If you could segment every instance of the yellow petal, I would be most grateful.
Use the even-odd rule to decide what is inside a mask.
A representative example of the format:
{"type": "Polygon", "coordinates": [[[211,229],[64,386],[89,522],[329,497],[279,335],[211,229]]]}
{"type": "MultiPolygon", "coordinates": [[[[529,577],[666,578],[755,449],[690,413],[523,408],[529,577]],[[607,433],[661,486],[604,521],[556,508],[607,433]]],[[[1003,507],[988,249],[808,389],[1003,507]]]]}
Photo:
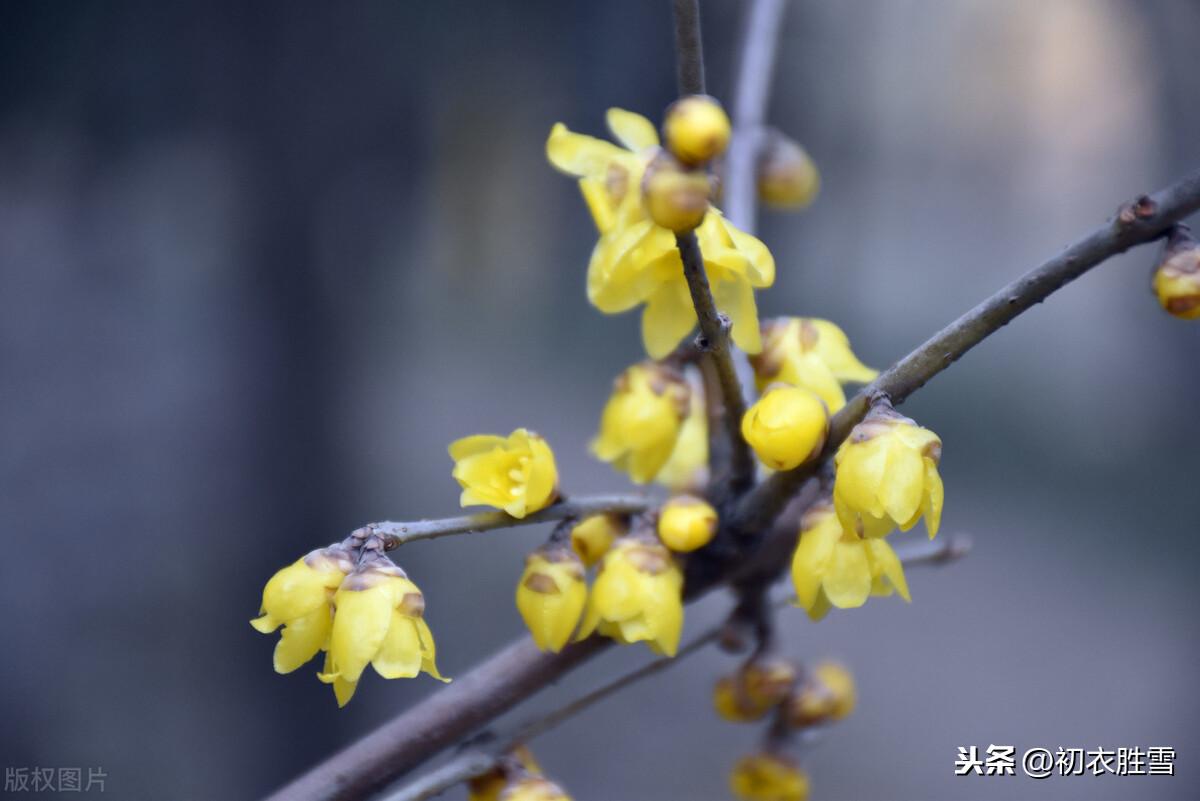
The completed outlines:
{"type": "Polygon", "coordinates": [[[607,188],[604,182],[596,178],[582,178],[579,182],[579,187],[598,230],[602,235],[612,229],[615,223],[616,212],[607,188]]]}
{"type": "Polygon", "coordinates": [[[682,278],[664,283],[647,299],[642,318],[642,336],[647,353],[651,358],[660,359],[669,354],[696,327],[697,319],[686,282],[682,278]]]}
{"type": "Polygon", "coordinates": [[[337,673],[346,681],[357,682],[365,668],[377,654],[390,627],[393,609],[392,589],[385,583],[362,590],[339,589],[335,597],[336,612],[334,618],[329,652],[337,673]]]}
{"type": "Polygon", "coordinates": [[[934,538],[939,530],[944,498],[944,486],[935,462],[927,456],[924,460],[925,476],[925,491],[923,505],[923,510],[930,539],[934,538]]]}
{"type": "Polygon", "coordinates": [[[878,375],[878,371],[864,365],[852,352],[848,338],[841,328],[827,320],[811,318],[806,321],[815,329],[818,335],[814,348],[817,354],[830,369],[839,381],[848,382],[867,383],[874,380],[878,375]]]}
{"type": "Polygon", "coordinates": [[[436,645],[430,628],[423,618],[415,618],[414,621],[418,635],[420,639],[422,648],[422,670],[432,677],[444,683],[448,683],[452,680],[441,675],[436,665],[436,645]]]}
{"type": "Polygon", "coordinates": [[[579,177],[603,177],[612,163],[628,156],[626,152],[612,143],[589,136],[571,132],[560,122],[553,126],[546,144],[546,155],[551,164],[562,172],[579,177]]]}
{"type": "Polygon", "coordinates": [[[474,435],[458,439],[449,445],[448,450],[451,459],[458,461],[503,447],[506,438],[494,435],[474,435]]]}
{"type": "Polygon", "coordinates": [[[758,354],[762,348],[756,305],[753,289],[748,281],[742,278],[729,281],[719,281],[713,289],[715,302],[720,310],[730,318],[732,325],[732,337],[735,343],[749,354],[758,354]]]}
{"type": "Polygon", "coordinates": [[[636,113],[618,108],[609,108],[606,114],[606,122],[613,135],[625,148],[636,152],[659,146],[659,138],[654,126],[648,119],[636,113]]]}
{"type": "Polygon", "coordinates": [[[923,460],[920,453],[894,441],[887,449],[887,464],[882,482],[879,488],[878,495],[885,511],[903,530],[908,530],[915,522],[924,497],[925,472],[923,460]]]}
{"type": "Polygon", "coordinates": [[[327,604],[302,617],[291,620],[284,627],[274,652],[274,667],[277,672],[283,674],[290,673],[310,660],[319,652],[328,639],[332,623],[332,611],[327,604]]]}
{"type": "Polygon", "coordinates": [[[417,676],[421,669],[422,653],[421,644],[414,621],[399,610],[392,610],[391,623],[379,649],[372,661],[373,666],[377,673],[385,679],[410,678],[417,676]]]}
{"type": "Polygon", "coordinates": [[[811,608],[816,604],[823,578],[833,557],[834,548],[842,536],[842,525],[835,515],[826,515],[816,526],[802,532],[793,557],[791,570],[795,591],[800,605],[806,608],[811,608]]]}
{"type": "Polygon", "coordinates": [[[884,577],[891,587],[895,589],[906,602],[910,602],[911,598],[902,564],[890,545],[884,539],[870,539],[863,542],[872,563],[872,573],[884,577]]]}
{"type": "Polygon", "coordinates": [[[871,588],[871,573],[866,550],[861,543],[840,543],[835,547],[833,556],[824,578],[823,589],[831,604],[839,608],[855,608],[863,605],[869,596],[871,588]]]}

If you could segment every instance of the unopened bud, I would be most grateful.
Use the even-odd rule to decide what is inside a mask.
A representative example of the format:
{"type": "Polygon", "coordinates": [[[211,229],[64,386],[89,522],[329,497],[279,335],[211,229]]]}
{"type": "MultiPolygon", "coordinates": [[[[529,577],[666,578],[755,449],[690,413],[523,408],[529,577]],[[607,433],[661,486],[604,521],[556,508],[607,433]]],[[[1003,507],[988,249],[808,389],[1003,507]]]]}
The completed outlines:
{"type": "Polygon", "coordinates": [[[730,676],[724,677],[715,684],[713,699],[715,709],[721,717],[734,722],[748,722],[761,719],[772,709],[787,699],[796,680],[796,669],[789,661],[779,658],[765,658],[749,663],[730,676]]]}
{"type": "Polygon", "coordinates": [[[672,498],[665,503],[661,509],[657,528],[660,540],[670,549],[677,552],[688,552],[696,550],[708,544],[716,534],[718,523],[717,511],[703,499],[688,495],[681,495],[672,498]]]}
{"type": "Polygon", "coordinates": [[[772,129],[768,134],[757,165],[757,186],[759,197],[766,205],[781,208],[802,208],[808,206],[814,199],[819,191],[820,181],[819,173],[814,163],[802,146],[777,130],[772,129]]]}
{"type": "Polygon", "coordinates": [[[681,162],[690,166],[701,165],[722,154],[728,146],[731,134],[731,127],[729,119],[720,103],[716,99],[706,95],[691,95],[679,99],[669,106],[664,116],[663,131],[666,148],[681,162]]]}
{"type": "Polygon", "coordinates": [[[660,151],[648,166],[642,183],[643,197],[649,215],[656,224],[677,233],[682,233],[695,229],[703,220],[708,208],[712,189],[709,178],[703,171],[687,168],[665,151],[660,151]]]}
{"type": "Polygon", "coordinates": [[[1162,258],[1153,275],[1152,285],[1162,308],[1175,317],[1191,320],[1200,319],[1200,245],[1191,235],[1187,227],[1183,225],[1175,225],[1171,231],[1162,258]]]}
{"type": "Polygon", "coordinates": [[[787,706],[787,720],[789,725],[797,728],[815,725],[844,718],[852,712],[856,703],[855,683],[853,677],[844,666],[831,662],[823,662],[813,668],[787,706]]]}

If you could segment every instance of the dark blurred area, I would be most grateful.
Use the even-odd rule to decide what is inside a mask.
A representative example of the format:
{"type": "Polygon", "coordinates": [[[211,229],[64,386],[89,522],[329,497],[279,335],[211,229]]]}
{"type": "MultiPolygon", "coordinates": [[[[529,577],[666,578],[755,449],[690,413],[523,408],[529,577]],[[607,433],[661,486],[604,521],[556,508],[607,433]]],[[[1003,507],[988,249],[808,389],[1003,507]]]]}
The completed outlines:
{"type": "MultiPolygon", "coordinates": [[[[575,187],[545,163],[543,142],[554,121],[600,136],[605,108],[616,104],[656,118],[675,93],[669,3],[668,2],[4,3],[0,9],[0,516],[4,537],[0,763],[16,766],[102,766],[111,798],[243,800],[260,796],[437,688],[436,682],[366,680],[345,711],[309,669],[274,675],[270,640],[248,626],[273,570],[371,520],[446,516],[458,508],[445,445],[461,435],[533,426],[554,445],[567,492],[622,489],[623,479],[585,454],[613,375],[642,356],[636,316],[604,317],[587,306],[583,276],[595,234],[575,187]]],[[[844,659],[859,679],[860,710],[804,754],[817,799],[1198,798],[1197,607],[1200,327],[1163,315],[1147,288],[1157,248],[1143,248],[1103,266],[982,345],[904,406],[945,440],[946,530],[972,533],[976,550],[952,569],[910,571],[914,604],[884,598],[816,625],[792,610],[779,618],[789,654],[844,659]],[[954,778],[957,745],[1036,747],[1174,746],[1177,777],[954,778]]],[[[823,172],[822,197],[803,215],[765,215],[758,230],[780,263],[776,288],[758,295],[762,314],[800,313],[838,321],[866,362],[883,368],[991,291],[1102,221],[1124,201],[1200,164],[1200,9],[1190,0],[803,3],[788,8],[770,119],[807,146],[823,172]]],[[[726,770],[757,744],[758,730],[720,722],[710,710],[710,684],[733,659],[712,650],[618,697],[533,744],[545,768],[582,800],[726,799],[726,770]]],[[[454,677],[523,629],[510,599],[523,557],[545,532],[521,529],[411,545],[396,557],[425,591],[443,672],[454,677]]],[[[703,0],[710,91],[727,100],[741,3],[703,0]]],[[[543,708],[647,658],[644,648],[607,654],[531,703],[543,708]]],[[[719,620],[729,601],[716,596],[689,610],[689,630],[719,620]]]]}

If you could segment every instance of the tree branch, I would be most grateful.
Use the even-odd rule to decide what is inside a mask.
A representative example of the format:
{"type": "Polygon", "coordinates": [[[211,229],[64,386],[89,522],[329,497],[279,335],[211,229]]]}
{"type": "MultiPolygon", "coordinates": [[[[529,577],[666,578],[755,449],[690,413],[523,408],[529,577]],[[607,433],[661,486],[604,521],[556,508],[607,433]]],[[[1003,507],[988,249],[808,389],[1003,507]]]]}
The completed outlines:
{"type": "Polygon", "coordinates": [[[867,412],[873,399],[887,396],[896,406],[985,338],[1074,279],[1113,256],[1162,236],[1175,223],[1200,209],[1200,170],[1150,196],[1142,196],[1121,208],[1112,220],[1067,247],[1063,252],[1005,286],[926,341],[865,387],[833,419],[824,449],[818,456],[793,470],[776,473],[739,501],[732,522],[737,529],[756,530],[773,520],[794,493],[833,454],[867,412]]]}
{"type": "MultiPolygon", "coordinates": [[[[600,701],[640,681],[663,671],[718,640],[724,628],[723,624],[708,628],[685,644],[674,657],[656,659],[562,705],[545,714],[523,722],[500,733],[481,735],[445,764],[388,796],[386,801],[425,801],[460,783],[488,772],[512,749],[548,731],[600,701]]],[[[963,535],[949,535],[938,541],[917,541],[896,547],[896,554],[906,566],[923,565],[940,565],[962,558],[971,550],[970,539],[963,535]]],[[[784,608],[795,600],[789,593],[770,604],[773,609],[784,608]]]]}
{"type": "Polygon", "coordinates": [[[753,0],[746,13],[733,94],[733,135],[726,161],[723,207],[728,219],[744,231],[754,233],[756,212],[756,177],[757,163],[763,140],[763,124],[772,81],[782,19],[786,6],[785,0],[753,0]]]}
{"type": "Polygon", "coordinates": [[[562,499],[548,507],[519,519],[502,512],[485,512],[442,519],[405,522],[386,521],[368,524],[368,528],[389,539],[389,546],[393,547],[410,542],[503,528],[529,525],[575,517],[581,518],[604,513],[638,513],[646,510],[653,503],[647,498],[635,495],[599,495],[562,499]]]}
{"type": "Polygon", "coordinates": [[[673,0],[673,10],[677,59],[677,84],[681,95],[705,93],[705,80],[698,0],[673,0]]]}

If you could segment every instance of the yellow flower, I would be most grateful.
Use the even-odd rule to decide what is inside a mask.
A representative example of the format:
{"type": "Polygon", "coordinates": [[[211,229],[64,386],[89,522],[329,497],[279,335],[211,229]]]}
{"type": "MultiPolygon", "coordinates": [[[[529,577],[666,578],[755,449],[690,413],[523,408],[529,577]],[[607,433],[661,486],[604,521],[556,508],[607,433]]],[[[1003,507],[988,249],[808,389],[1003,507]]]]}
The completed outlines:
{"type": "Polygon", "coordinates": [[[837,515],[827,502],[820,502],[811,507],[802,519],[800,540],[794,553],[792,564],[792,577],[798,605],[804,608],[812,619],[819,620],[833,607],[854,608],[862,606],[870,595],[889,595],[896,591],[908,602],[910,597],[902,565],[890,545],[883,538],[863,538],[853,531],[844,528],[837,515]]]}
{"type": "Polygon", "coordinates": [[[730,777],[730,787],[736,797],[745,801],[806,801],[809,795],[809,782],[806,774],[790,760],[781,755],[765,752],[742,758],[735,766],[730,777]]]}
{"type": "Polygon", "coordinates": [[[751,662],[729,676],[723,677],[715,684],[713,698],[714,707],[720,716],[732,722],[749,722],[761,719],[776,706],[786,700],[796,680],[796,669],[789,661],[779,658],[760,658],[751,662]]]}
{"type": "Polygon", "coordinates": [[[582,561],[585,567],[589,568],[601,560],[616,539],[626,533],[628,529],[627,521],[624,517],[612,514],[600,514],[586,518],[571,529],[571,547],[582,561]]]}
{"type": "MultiPolygon", "coordinates": [[[[548,159],[557,169],[579,178],[582,192],[601,235],[593,251],[588,270],[588,300],[603,313],[615,314],[645,303],[642,321],[643,342],[651,358],[663,358],[696,327],[696,317],[673,232],[652,222],[639,191],[647,165],[657,153],[658,138],[652,124],[641,116],[618,109],[609,109],[607,120],[615,136],[627,149],[567,130],[561,123],[554,126],[546,145],[548,159]]],[[[756,353],[761,347],[753,289],[772,285],[775,273],[774,259],[763,243],[727,222],[716,208],[711,208],[696,231],[716,306],[731,319],[733,340],[748,353],[756,353]]]]}
{"type": "MultiPolygon", "coordinates": [[[[509,784],[509,774],[511,770],[506,761],[500,766],[468,780],[468,801],[499,801],[500,796],[509,784]]],[[[519,745],[508,755],[523,771],[536,776],[541,776],[541,770],[532,753],[527,746],[519,745]]]]}
{"type": "Polygon", "coordinates": [[[317,675],[322,681],[333,685],[339,706],[344,706],[353,695],[364,670],[369,663],[385,679],[416,677],[422,670],[440,681],[450,681],[441,676],[435,664],[436,651],[432,633],[423,618],[424,600],[420,590],[398,567],[384,560],[361,565],[342,582],[334,597],[335,611],[324,671],[317,675]]]}
{"type": "Polygon", "coordinates": [[[831,662],[821,662],[810,671],[800,689],[792,698],[788,707],[788,724],[794,727],[810,726],[845,718],[852,712],[856,704],[856,690],[852,674],[842,665],[831,662]]]}
{"type": "Polygon", "coordinates": [[[463,488],[460,499],[461,506],[488,505],[502,510],[518,519],[549,506],[557,497],[557,471],[552,450],[540,435],[519,427],[506,438],[494,435],[476,435],[460,439],[449,445],[449,454],[455,461],[453,476],[463,488]]]}
{"type": "Polygon", "coordinates": [[[651,481],[665,465],[676,446],[683,419],[689,406],[690,389],[683,376],[673,369],[648,361],[626,369],[614,384],[614,391],[603,410],[599,432],[590,445],[596,457],[629,474],[633,481],[640,484],[651,481]]]}
{"type": "Polygon", "coordinates": [[[831,414],[838,412],[847,403],[841,383],[848,382],[866,383],[875,379],[879,372],[862,364],[851,350],[847,336],[838,326],[826,320],[811,318],[779,318],[763,323],[763,351],[751,359],[760,391],[775,381],[806,388],[816,393],[825,402],[831,414]]]}
{"type": "Polygon", "coordinates": [[[731,135],[731,124],[722,106],[716,99],[706,95],[690,95],[677,100],[669,106],[664,116],[663,131],[667,149],[683,163],[693,166],[703,164],[722,154],[727,148],[731,135]]]}
{"type": "Polygon", "coordinates": [[[274,667],[278,673],[289,673],[307,662],[324,647],[332,624],[332,601],[335,589],[354,566],[346,550],[337,545],[314,551],[279,571],[268,581],[264,589],[260,616],[250,622],[253,627],[263,633],[270,633],[282,625],[283,629],[274,653],[274,667]]]}
{"type": "Polygon", "coordinates": [[[702,391],[698,386],[692,385],[689,409],[678,435],[675,446],[668,460],[655,476],[654,481],[676,492],[699,491],[708,483],[708,426],[702,391]]]}
{"type": "Polygon", "coordinates": [[[938,470],[942,445],[937,435],[896,412],[887,402],[876,404],[841,446],[835,456],[836,474],[833,498],[837,512],[846,528],[867,537],[884,536],[897,526],[907,532],[924,515],[930,539],[935,536],[939,527],[943,503],[943,485],[938,470]]]}
{"type": "Polygon", "coordinates": [[[672,656],[676,653],[683,623],[682,589],[684,576],[663,544],[642,537],[626,536],[617,541],[604,559],[592,589],[578,639],[582,639],[598,629],[600,633],[625,644],[643,641],[656,653],[672,656]]]}
{"type": "Polygon", "coordinates": [[[796,467],[820,451],[828,434],[829,418],[825,404],[815,393],[800,387],[779,385],[768,389],[762,396],[743,416],[741,427],[743,437],[763,463],[776,470],[786,470],[796,467]]]}
{"type": "Polygon", "coordinates": [[[587,592],[582,561],[567,545],[562,545],[530,553],[516,591],[516,604],[539,649],[557,652],[568,642],[580,619],[586,602],[587,592]]]}
{"type": "Polygon", "coordinates": [[[703,499],[688,495],[680,495],[670,499],[661,507],[657,528],[660,540],[670,549],[677,552],[690,552],[707,545],[717,533],[718,517],[716,510],[703,499]]]}
{"type": "Polygon", "coordinates": [[[540,776],[524,776],[510,783],[504,791],[499,796],[500,801],[572,801],[563,789],[553,782],[540,776]]]}
{"type": "Polygon", "coordinates": [[[771,129],[758,161],[756,177],[758,194],[765,205],[777,208],[802,208],[809,205],[815,199],[820,187],[820,175],[808,153],[796,142],[777,130],[771,129]]]}
{"type": "Polygon", "coordinates": [[[1162,261],[1154,271],[1152,285],[1162,308],[1174,316],[1190,320],[1200,319],[1200,248],[1190,234],[1186,226],[1176,225],[1171,232],[1162,261]]]}

